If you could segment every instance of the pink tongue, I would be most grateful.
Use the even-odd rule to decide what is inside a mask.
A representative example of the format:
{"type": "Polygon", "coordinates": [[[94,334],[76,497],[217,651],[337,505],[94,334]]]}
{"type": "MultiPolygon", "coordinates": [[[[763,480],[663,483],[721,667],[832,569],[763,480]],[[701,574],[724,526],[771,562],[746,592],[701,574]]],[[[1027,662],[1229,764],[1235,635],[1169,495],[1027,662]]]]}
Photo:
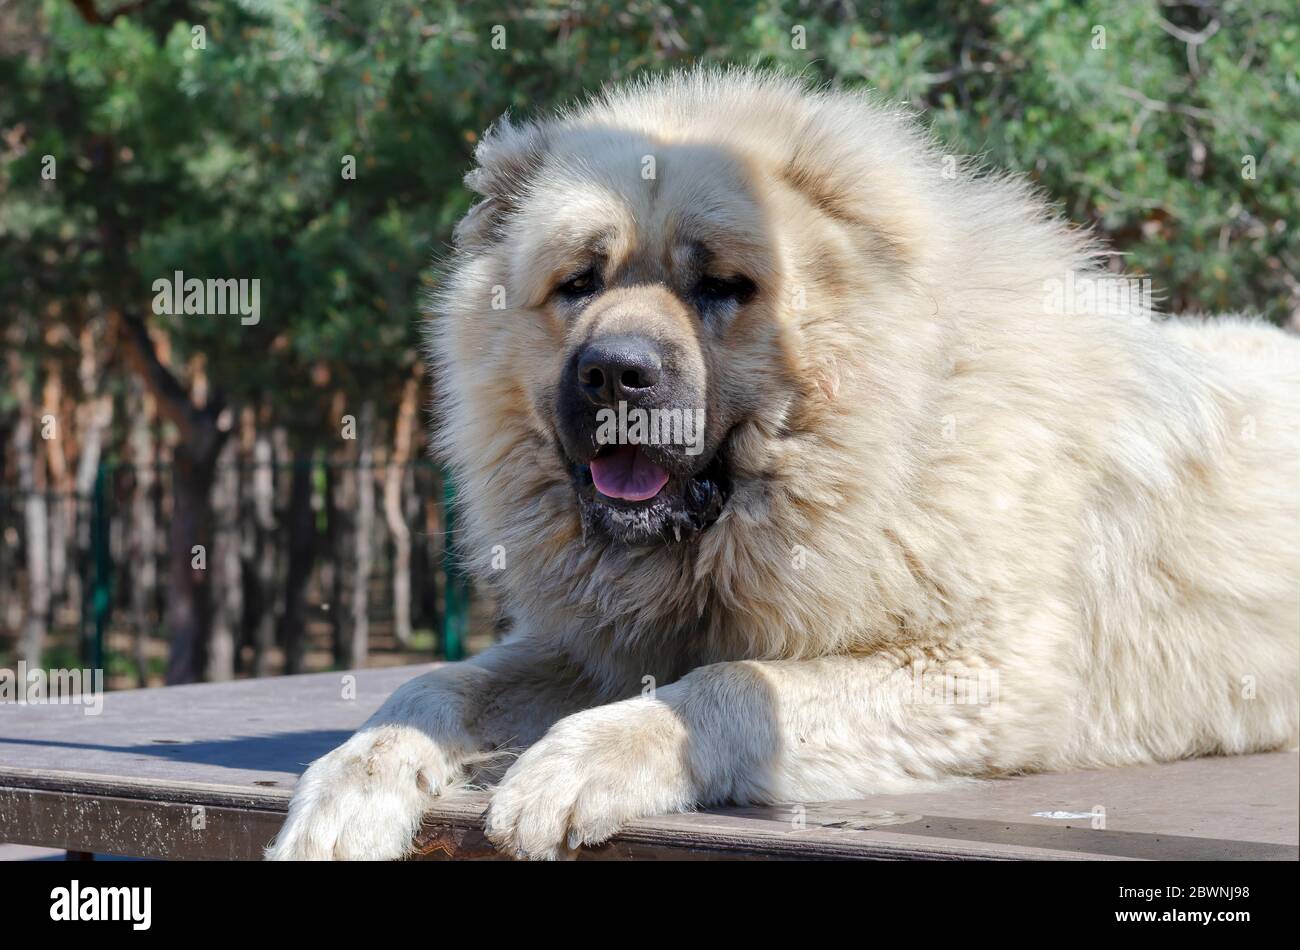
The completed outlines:
{"type": "Polygon", "coordinates": [[[636,445],[617,446],[613,451],[591,461],[590,468],[593,481],[597,490],[606,497],[631,501],[647,500],[657,495],[669,479],[668,473],[645,456],[636,445]]]}

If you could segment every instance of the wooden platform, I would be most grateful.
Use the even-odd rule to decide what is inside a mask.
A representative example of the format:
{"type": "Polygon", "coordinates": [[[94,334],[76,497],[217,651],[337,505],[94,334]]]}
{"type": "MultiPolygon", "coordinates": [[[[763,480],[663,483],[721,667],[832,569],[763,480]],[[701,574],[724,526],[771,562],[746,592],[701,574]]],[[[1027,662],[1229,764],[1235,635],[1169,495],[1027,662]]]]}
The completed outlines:
{"type": "MultiPolygon", "coordinates": [[[[343,699],[343,674],[325,674],[106,694],[101,716],[87,716],[80,705],[0,705],[0,842],[159,858],[255,859],[280,826],[295,780],[306,764],[344,740],[396,686],[427,666],[357,672],[355,700],[343,699]]],[[[1297,859],[1300,756],[1289,752],[1116,770],[1047,775],[974,783],[937,793],[874,797],[860,801],[723,810],[637,821],[606,846],[583,852],[583,858],[1134,859],[1297,859]],[[1104,828],[1092,826],[1104,812],[1104,828]]],[[[481,832],[482,796],[446,802],[427,818],[421,848],[429,858],[494,858],[481,832]]]]}

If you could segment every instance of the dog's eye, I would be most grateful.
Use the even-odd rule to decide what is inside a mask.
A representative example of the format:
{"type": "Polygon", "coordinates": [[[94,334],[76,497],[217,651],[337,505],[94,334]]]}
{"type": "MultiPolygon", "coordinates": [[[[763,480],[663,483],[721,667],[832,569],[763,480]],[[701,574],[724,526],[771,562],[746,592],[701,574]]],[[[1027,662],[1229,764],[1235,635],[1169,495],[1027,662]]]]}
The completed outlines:
{"type": "Polygon", "coordinates": [[[754,295],[757,288],[753,281],[741,275],[727,277],[707,276],[700,280],[695,289],[695,295],[701,306],[722,303],[746,304],[754,295]]]}
{"type": "Polygon", "coordinates": [[[600,279],[599,275],[594,267],[590,267],[564,280],[556,289],[556,292],[562,296],[571,300],[579,299],[589,295],[598,289],[600,279]]]}

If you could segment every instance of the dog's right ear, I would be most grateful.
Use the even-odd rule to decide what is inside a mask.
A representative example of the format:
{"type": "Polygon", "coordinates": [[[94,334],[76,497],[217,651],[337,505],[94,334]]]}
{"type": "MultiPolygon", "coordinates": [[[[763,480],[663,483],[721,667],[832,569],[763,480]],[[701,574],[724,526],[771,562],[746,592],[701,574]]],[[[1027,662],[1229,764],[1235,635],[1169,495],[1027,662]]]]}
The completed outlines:
{"type": "Polygon", "coordinates": [[[529,183],[541,166],[546,149],[546,137],[541,127],[535,123],[513,124],[506,115],[487,129],[475,150],[476,167],[465,176],[464,183],[483,198],[472,206],[454,229],[454,243],[464,249],[487,246],[500,239],[502,222],[516,208],[529,183]]]}

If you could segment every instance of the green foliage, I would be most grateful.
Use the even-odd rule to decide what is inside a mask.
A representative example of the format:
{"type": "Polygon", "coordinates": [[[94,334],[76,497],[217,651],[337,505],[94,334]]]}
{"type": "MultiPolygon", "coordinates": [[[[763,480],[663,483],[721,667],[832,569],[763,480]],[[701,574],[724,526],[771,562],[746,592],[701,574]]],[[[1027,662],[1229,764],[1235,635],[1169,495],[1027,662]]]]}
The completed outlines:
{"type": "Polygon", "coordinates": [[[1094,225],[1163,290],[1170,310],[1252,309],[1281,322],[1300,308],[1296,236],[1300,22],[1294,0],[1226,0],[1215,5],[1048,0],[1015,4],[888,0],[860,8],[817,2],[534,2],[530,6],[357,0],[197,0],[150,4],[103,24],[87,23],[69,0],[30,0],[9,11],[14,33],[0,49],[0,311],[20,320],[62,320],[95,307],[149,308],[152,281],[181,268],[187,276],[260,278],[262,321],[244,328],[235,317],[149,317],[168,331],[178,356],[204,355],[208,374],[235,401],[270,397],[280,417],[307,428],[320,424],[328,391],[389,395],[415,357],[421,290],[437,278],[430,262],[470,199],[460,184],[479,132],[507,108],[527,115],[639,72],[704,60],[778,65],[844,85],[868,85],[921,111],[951,149],[1032,175],[1077,222],[1094,225]],[[58,160],[57,180],[41,181],[45,155],[58,160]],[[355,181],[340,174],[346,155],[356,157],[355,181]],[[504,28],[505,49],[492,46],[496,27],[504,28]]]}

